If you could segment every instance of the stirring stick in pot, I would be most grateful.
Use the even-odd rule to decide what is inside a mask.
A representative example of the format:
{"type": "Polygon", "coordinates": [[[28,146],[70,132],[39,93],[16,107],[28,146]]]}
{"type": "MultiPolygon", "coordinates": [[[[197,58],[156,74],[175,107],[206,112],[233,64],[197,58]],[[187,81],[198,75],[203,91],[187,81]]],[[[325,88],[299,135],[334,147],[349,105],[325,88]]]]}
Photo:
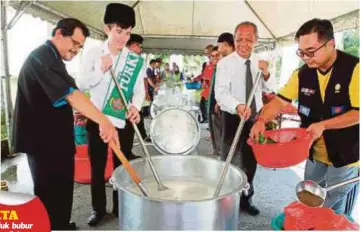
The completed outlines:
{"type": "Polygon", "coordinates": [[[121,162],[124,167],[129,174],[131,178],[137,185],[144,196],[148,196],[148,194],[142,183],[140,178],[137,174],[135,170],[131,165],[127,159],[121,151],[116,145],[113,140],[109,143],[109,145],[112,149],[121,162]]]}
{"type": "MultiPolygon", "coordinates": [[[[140,142],[143,152],[145,153],[146,159],[150,167],[156,181],[157,181],[159,190],[162,191],[162,190],[166,190],[168,189],[161,181],[157,173],[153,162],[151,158],[147,148],[143,139],[136,124],[133,122],[131,122],[133,128],[137,137],[139,142],[140,142]]],[[[116,87],[125,106],[127,111],[129,111],[130,107],[127,103],[125,97],[121,88],[115,77],[114,73],[112,69],[109,69],[113,82],[114,80],[115,87],[116,87]]]]}

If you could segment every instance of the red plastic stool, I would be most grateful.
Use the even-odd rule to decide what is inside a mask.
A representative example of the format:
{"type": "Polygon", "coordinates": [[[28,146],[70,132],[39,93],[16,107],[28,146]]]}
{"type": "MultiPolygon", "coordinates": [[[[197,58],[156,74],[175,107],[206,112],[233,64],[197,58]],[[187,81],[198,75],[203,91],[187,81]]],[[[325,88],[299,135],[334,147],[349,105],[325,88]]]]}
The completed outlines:
{"type": "MultiPolygon", "coordinates": [[[[88,145],[84,144],[86,145],[77,145],[76,147],[75,162],[75,171],[74,180],[79,183],[88,184],[91,182],[91,171],[90,162],[88,154],[88,145]]],[[[108,181],[112,174],[113,170],[113,163],[112,152],[110,148],[109,147],[108,152],[107,162],[105,170],[105,181],[108,181]]]]}

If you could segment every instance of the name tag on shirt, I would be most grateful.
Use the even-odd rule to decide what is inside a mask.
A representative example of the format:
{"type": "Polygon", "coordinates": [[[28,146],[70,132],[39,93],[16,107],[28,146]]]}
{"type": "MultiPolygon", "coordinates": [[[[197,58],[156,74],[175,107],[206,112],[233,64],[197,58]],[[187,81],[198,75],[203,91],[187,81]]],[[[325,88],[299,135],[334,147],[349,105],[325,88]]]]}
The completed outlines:
{"type": "Polygon", "coordinates": [[[300,113],[306,116],[309,116],[310,110],[311,109],[302,105],[300,105],[299,110],[300,113]]]}
{"type": "Polygon", "coordinates": [[[304,95],[309,96],[313,95],[315,92],[315,90],[314,89],[302,88],[301,91],[304,95]]]}

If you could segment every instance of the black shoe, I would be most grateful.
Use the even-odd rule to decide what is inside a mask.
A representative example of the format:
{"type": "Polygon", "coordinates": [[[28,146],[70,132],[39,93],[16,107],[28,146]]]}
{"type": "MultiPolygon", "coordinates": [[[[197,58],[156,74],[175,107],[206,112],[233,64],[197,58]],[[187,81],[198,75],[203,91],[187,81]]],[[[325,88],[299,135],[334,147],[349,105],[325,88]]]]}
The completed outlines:
{"type": "Polygon", "coordinates": [[[258,208],[251,202],[246,202],[248,203],[241,203],[240,206],[240,210],[246,211],[249,214],[253,216],[255,216],[259,214],[260,212],[258,208]]]}
{"type": "Polygon", "coordinates": [[[151,143],[152,141],[150,137],[148,137],[143,141],[151,143]]]}
{"type": "Polygon", "coordinates": [[[90,226],[95,226],[104,218],[105,214],[106,213],[99,213],[95,211],[93,211],[89,217],[87,223],[90,226]]]}
{"type": "Polygon", "coordinates": [[[132,154],[128,157],[129,162],[130,161],[138,158],[140,158],[142,157],[132,154]]]}
{"type": "Polygon", "coordinates": [[[208,123],[208,119],[204,119],[199,123],[203,124],[204,123],[208,123]]]}
{"type": "Polygon", "coordinates": [[[73,230],[77,230],[77,227],[75,222],[70,221],[68,226],[68,230],[75,231],[73,230]]]}

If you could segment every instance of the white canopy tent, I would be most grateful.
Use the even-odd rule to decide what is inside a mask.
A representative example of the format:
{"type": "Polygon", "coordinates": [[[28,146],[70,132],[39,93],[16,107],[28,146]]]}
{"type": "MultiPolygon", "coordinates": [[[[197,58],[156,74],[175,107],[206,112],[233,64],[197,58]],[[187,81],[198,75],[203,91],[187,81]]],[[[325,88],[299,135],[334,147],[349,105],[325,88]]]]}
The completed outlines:
{"type": "MultiPolygon", "coordinates": [[[[233,32],[236,25],[243,21],[250,21],[258,25],[260,42],[273,42],[283,38],[292,39],[292,34],[306,21],[316,17],[320,18],[333,19],[356,11],[358,16],[359,1],[355,0],[330,1],[320,0],[305,0],[289,1],[285,0],[273,1],[251,1],[247,0],[231,1],[118,1],[133,7],[136,12],[136,26],[132,32],[145,36],[144,47],[145,52],[165,52],[193,54],[201,54],[207,44],[216,42],[216,38],[223,32],[233,32]]],[[[21,1],[13,1],[9,4],[16,9],[21,9],[27,7],[26,12],[48,21],[54,22],[64,17],[75,17],[86,23],[91,29],[93,37],[100,39],[104,38],[102,21],[105,7],[110,1],[33,1],[29,2],[21,1]]],[[[352,27],[358,24],[358,17],[356,17],[357,22],[350,20],[347,24],[335,25],[336,29],[352,27]]]]}
{"type": "MultiPolygon", "coordinates": [[[[194,55],[203,53],[203,48],[208,44],[214,44],[220,33],[233,31],[236,25],[243,21],[250,21],[255,23],[259,30],[259,47],[270,44],[273,49],[275,43],[288,43],[293,41],[293,34],[304,22],[315,17],[329,19],[333,22],[336,31],[359,27],[359,0],[301,0],[289,1],[285,0],[273,1],[254,1],[249,0],[227,1],[147,1],[118,1],[133,7],[136,12],[136,26],[132,32],[144,35],[145,39],[143,46],[146,53],[177,53],[194,55]]],[[[10,1],[1,0],[2,57],[3,63],[1,76],[5,79],[5,88],[6,120],[9,139],[11,137],[12,106],[9,81],[10,77],[7,56],[7,32],[21,15],[25,12],[53,23],[64,17],[72,17],[80,19],[89,27],[93,38],[104,39],[103,26],[102,21],[105,7],[110,1],[10,1]],[[6,22],[6,6],[12,7],[18,11],[13,19],[6,22]]]]}

